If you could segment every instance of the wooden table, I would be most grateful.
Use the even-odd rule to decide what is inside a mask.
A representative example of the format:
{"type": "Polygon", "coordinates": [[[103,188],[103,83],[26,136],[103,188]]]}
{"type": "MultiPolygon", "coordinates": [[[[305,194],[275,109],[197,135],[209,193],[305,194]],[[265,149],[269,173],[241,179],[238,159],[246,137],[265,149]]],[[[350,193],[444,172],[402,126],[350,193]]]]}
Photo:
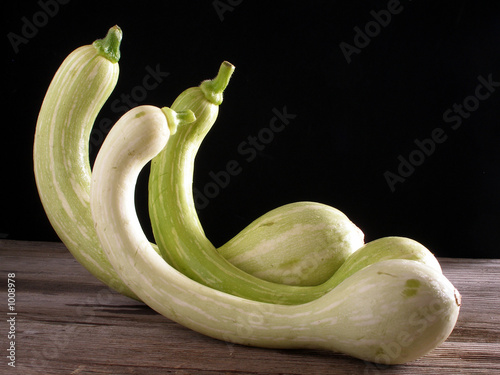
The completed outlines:
{"type": "Polygon", "coordinates": [[[233,345],[203,336],[166,319],[143,304],[115,293],[99,282],[82,267],[61,243],[24,242],[0,239],[1,310],[2,318],[0,344],[0,374],[115,374],[333,374],[500,374],[500,260],[455,259],[445,258],[439,259],[446,275],[462,295],[462,307],[456,327],[446,342],[426,356],[409,364],[389,367],[369,363],[338,354],[308,350],[273,350],[233,345]],[[8,315],[7,283],[8,273],[15,273],[15,315],[8,315]],[[10,321],[15,316],[15,369],[8,364],[10,321]]]}

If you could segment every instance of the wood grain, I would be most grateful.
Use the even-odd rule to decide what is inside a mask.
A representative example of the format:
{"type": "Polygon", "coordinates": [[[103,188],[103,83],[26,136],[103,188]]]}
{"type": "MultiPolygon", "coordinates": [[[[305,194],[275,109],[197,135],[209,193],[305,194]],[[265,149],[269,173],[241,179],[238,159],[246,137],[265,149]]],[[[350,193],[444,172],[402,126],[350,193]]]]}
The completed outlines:
{"type": "Polygon", "coordinates": [[[439,258],[444,273],[462,294],[462,307],[456,327],[446,342],[426,356],[408,364],[390,367],[372,364],[339,354],[308,350],[270,350],[230,344],[203,336],[166,319],[143,304],[117,294],[99,282],[76,261],[61,243],[27,242],[0,240],[0,274],[3,300],[0,309],[3,319],[0,341],[0,353],[8,353],[7,292],[7,273],[16,273],[16,369],[9,368],[5,354],[0,361],[0,374],[196,374],[434,374],[500,374],[500,315],[499,310],[500,260],[462,259],[439,258]]]}

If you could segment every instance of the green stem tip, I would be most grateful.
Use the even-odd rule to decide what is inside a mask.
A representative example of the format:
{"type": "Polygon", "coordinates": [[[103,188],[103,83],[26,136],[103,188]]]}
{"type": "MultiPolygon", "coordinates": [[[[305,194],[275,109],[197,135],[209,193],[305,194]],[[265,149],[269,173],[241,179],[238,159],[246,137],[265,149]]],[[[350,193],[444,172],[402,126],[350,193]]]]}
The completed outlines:
{"type": "Polygon", "coordinates": [[[177,127],[194,122],[196,119],[196,117],[192,110],[181,111],[177,112],[168,107],[160,108],[165,115],[167,119],[168,126],[171,134],[175,134],[177,127]]]}
{"type": "Polygon", "coordinates": [[[226,88],[233,73],[235,69],[235,66],[225,60],[221,65],[218,72],[217,76],[213,79],[204,81],[200,84],[200,88],[203,92],[208,100],[217,105],[221,104],[223,100],[223,93],[226,88]]]}
{"type": "Polygon", "coordinates": [[[114,63],[118,62],[120,58],[120,46],[123,34],[121,28],[116,25],[109,29],[108,33],[103,39],[99,39],[93,42],[93,46],[98,50],[99,54],[105,57],[114,63]]]}

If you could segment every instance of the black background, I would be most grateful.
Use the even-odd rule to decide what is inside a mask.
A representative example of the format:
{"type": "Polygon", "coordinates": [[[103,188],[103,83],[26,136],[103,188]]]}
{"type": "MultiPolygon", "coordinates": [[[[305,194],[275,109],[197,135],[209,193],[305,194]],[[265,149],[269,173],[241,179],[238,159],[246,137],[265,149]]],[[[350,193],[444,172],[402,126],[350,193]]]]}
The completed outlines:
{"type": "MultiPolygon", "coordinates": [[[[66,1],[44,19],[42,3],[53,4],[55,0],[4,3],[4,43],[8,68],[4,77],[6,98],[2,126],[2,199],[0,236],[7,239],[57,241],[37,196],[32,169],[32,144],[37,115],[46,90],[58,66],[72,50],[104,36],[110,26],[118,24],[124,32],[118,84],[95,124],[116,120],[123,114],[110,105],[113,101],[135,93],[134,104],[170,105],[181,91],[215,75],[222,60],[228,60],[236,66],[217,121],[199,151],[196,164],[195,187],[202,191],[212,180],[211,174],[223,171],[230,160],[238,161],[242,171],[217,191],[199,214],[207,235],[218,247],[257,217],[278,206],[296,201],[309,200],[327,204],[342,210],[364,231],[367,241],[390,235],[406,236],[420,241],[440,257],[497,257],[500,174],[497,146],[499,140],[500,90],[496,88],[455,130],[442,114],[475,93],[479,75],[500,83],[500,12],[494,1],[402,1],[386,26],[373,26],[373,12],[385,11],[393,1],[295,1],[281,2],[229,1],[66,1]],[[447,137],[392,191],[383,175],[388,171],[398,173],[399,155],[406,159],[418,148],[414,141],[428,139],[436,128],[442,128],[447,137]],[[297,116],[250,160],[237,149],[250,136],[258,136],[274,116],[272,108],[283,109],[297,116]],[[355,46],[356,27],[364,31],[368,23],[373,36],[368,44],[351,55],[349,64],[339,45],[343,42],[355,46]],[[143,98],[138,96],[148,66],[169,75],[143,98]],[[40,26],[16,51],[8,35],[23,36],[23,25],[34,18],[40,26]]],[[[140,218],[149,234],[146,203],[147,169],[138,185],[137,201],[140,218]]],[[[92,158],[96,153],[102,136],[99,129],[93,135],[92,158]]]]}

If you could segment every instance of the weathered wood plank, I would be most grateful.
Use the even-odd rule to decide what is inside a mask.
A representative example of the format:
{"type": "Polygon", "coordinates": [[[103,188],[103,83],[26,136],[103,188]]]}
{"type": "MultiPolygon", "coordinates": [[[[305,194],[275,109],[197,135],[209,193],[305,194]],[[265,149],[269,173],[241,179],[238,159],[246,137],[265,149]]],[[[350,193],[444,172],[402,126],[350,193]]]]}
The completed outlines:
{"type": "MultiPolygon", "coordinates": [[[[271,350],[233,345],[206,337],[168,320],[141,303],[122,296],[108,289],[77,263],[62,244],[0,240],[0,272],[2,295],[6,296],[7,273],[16,272],[16,370],[9,368],[5,355],[0,363],[0,373],[39,374],[177,374],[333,374],[476,374],[500,372],[500,315],[498,311],[500,283],[500,260],[458,259],[444,258],[440,259],[445,274],[462,294],[462,308],[456,328],[445,343],[421,359],[405,365],[389,367],[368,363],[338,354],[307,350],[271,350]]],[[[0,307],[5,327],[0,331],[7,332],[7,302],[5,296],[0,307]]],[[[0,340],[1,353],[7,353],[9,342],[5,334],[0,340]]]]}

